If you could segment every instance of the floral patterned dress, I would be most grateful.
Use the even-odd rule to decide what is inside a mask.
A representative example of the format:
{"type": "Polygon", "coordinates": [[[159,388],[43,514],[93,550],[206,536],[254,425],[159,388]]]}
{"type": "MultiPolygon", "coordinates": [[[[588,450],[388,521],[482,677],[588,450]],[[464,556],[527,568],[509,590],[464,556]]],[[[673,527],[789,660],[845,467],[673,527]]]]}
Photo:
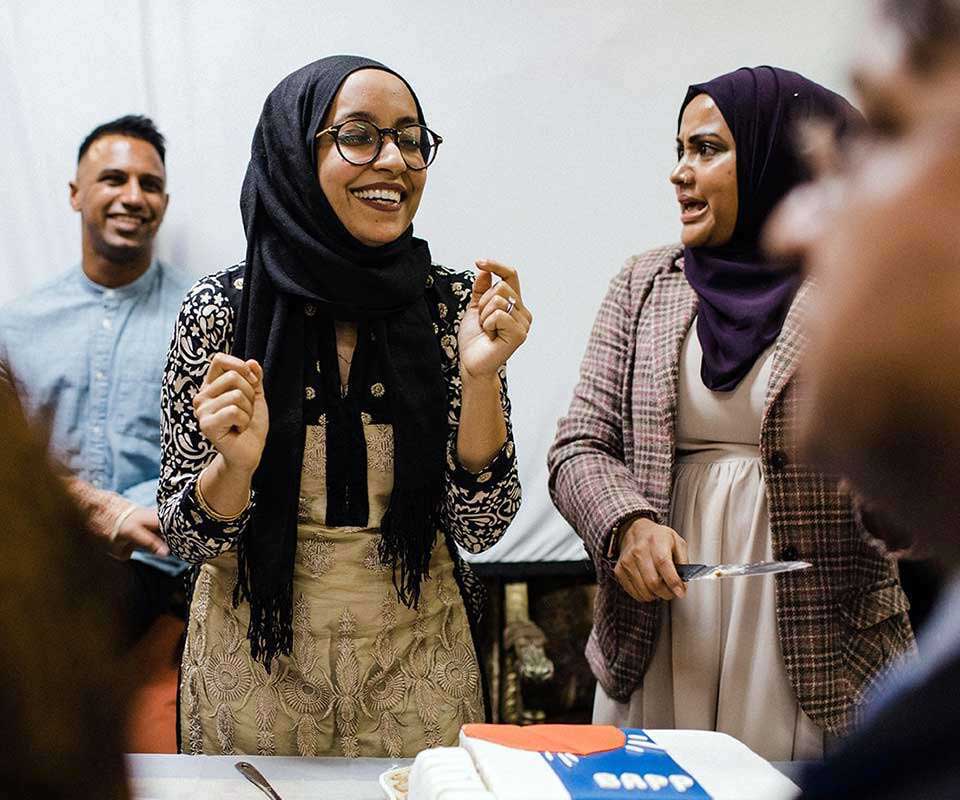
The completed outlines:
{"type": "MultiPolygon", "coordinates": [[[[294,573],[294,637],[292,654],[276,658],[269,673],[250,657],[246,633],[249,617],[246,602],[234,610],[231,597],[238,573],[234,545],[248,523],[252,506],[237,520],[224,524],[206,514],[196,499],[197,476],[216,454],[199,430],[190,405],[214,353],[229,350],[242,288],[242,264],[198,281],[185,298],[175,330],[162,387],[162,454],[159,507],[163,533],[172,551],[197,567],[180,683],[180,742],[184,753],[410,757],[423,748],[454,743],[461,724],[483,719],[479,670],[470,631],[470,618],[478,615],[482,591],[457,549],[479,552],[497,542],[519,508],[520,492],[512,433],[490,464],[476,475],[460,467],[455,456],[461,390],[457,344],[458,325],[471,295],[472,275],[434,267],[426,285],[447,384],[449,434],[440,527],[418,607],[410,610],[397,601],[390,571],[377,559],[378,527],[389,499],[393,478],[393,428],[385,421],[384,384],[374,380],[367,389],[362,417],[367,449],[369,517],[366,527],[326,527],[324,413],[309,374],[305,388],[306,445],[302,469],[298,541],[294,573]]],[[[500,397],[511,429],[504,373],[500,397]]],[[[311,318],[317,310],[305,303],[302,313],[311,318]]]]}

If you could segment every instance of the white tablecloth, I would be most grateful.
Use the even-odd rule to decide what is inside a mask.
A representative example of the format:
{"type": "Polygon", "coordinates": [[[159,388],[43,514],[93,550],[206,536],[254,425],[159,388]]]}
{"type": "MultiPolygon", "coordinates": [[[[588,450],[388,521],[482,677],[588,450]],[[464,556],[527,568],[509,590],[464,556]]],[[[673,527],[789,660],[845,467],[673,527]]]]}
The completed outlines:
{"type": "MultiPolygon", "coordinates": [[[[131,755],[127,757],[134,800],[264,800],[265,795],[241,776],[234,766],[237,761],[245,760],[255,765],[272,784],[283,800],[386,800],[378,781],[380,774],[394,766],[409,765],[413,760],[324,758],[311,759],[287,757],[147,755],[131,755]]],[[[774,766],[795,781],[800,771],[800,762],[774,762],[774,766]]]]}
{"type": "Polygon", "coordinates": [[[134,800],[263,800],[266,796],[239,774],[233,764],[244,759],[257,767],[284,800],[384,800],[385,796],[379,785],[379,775],[394,766],[410,764],[410,760],[323,758],[308,759],[291,757],[132,755],[127,758],[134,800]]]}

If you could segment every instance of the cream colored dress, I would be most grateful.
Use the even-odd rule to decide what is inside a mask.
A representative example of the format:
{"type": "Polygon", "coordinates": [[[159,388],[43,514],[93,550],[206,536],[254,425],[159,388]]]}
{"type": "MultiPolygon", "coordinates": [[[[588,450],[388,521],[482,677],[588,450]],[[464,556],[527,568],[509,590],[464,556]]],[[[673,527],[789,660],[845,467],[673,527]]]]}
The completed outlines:
{"type": "Polygon", "coordinates": [[[228,551],[203,565],[195,590],[182,664],[180,724],[182,750],[186,753],[411,757],[426,747],[455,744],[461,724],[483,720],[480,677],[464,605],[453,572],[453,564],[443,538],[438,535],[417,611],[398,603],[390,572],[377,559],[378,530],[393,484],[393,439],[391,426],[364,424],[367,445],[370,528],[325,527],[325,430],[322,424],[308,427],[301,483],[300,518],[293,584],[294,608],[293,653],[276,659],[270,673],[251,659],[246,633],[249,619],[246,603],[233,610],[231,598],[237,575],[236,553],[228,551]]]}
{"type": "MultiPolygon", "coordinates": [[[[703,580],[688,583],[686,597],[662,605],[660,633],[642,688],[636,689],[629,703],[614,702],[598,685],[594,711],[594,722],[638,727],[714,730],[732,735],[770,761],[822,758],[824,734],[800,709],[782,661],[775,614],[775,578],[770,576],[713,581],[703,580]]],[[[751,371],[732,392],[713,392],[705,387],[700,376],[702,352],[694,323],[683,344],[679,376],[675,470],[670,525],[685,538],[691,563],[741,563],[773,559],[772,542],[759,450],[762,412],[771,370],[773,347],[759,358],[751,371]]]]}

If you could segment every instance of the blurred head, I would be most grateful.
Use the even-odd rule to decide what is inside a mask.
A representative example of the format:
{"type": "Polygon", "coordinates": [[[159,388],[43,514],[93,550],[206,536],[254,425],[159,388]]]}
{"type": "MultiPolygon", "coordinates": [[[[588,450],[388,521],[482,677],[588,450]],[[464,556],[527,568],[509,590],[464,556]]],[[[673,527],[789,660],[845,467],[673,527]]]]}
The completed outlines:
{"type": "Polygon", "coordinates": [[[878,4],[871,35],[865,36],[853,73],[868,124],[868,134],[842,152],[830,149],[828,140],[813,143],[817,162],[827,173],[821,180],[789,197],[771,223],[768,240],[782,254],[799,258],[820,284],[820,299],[811,328],[812,344],[805,371],[811,400],[802,435],[813,458],[824,467],[844,473],[873,500],[953,562],[960,564],[960,368],[953,356],[960,344],[960,156],[956,146],[960,131],[960,4],[954,0],[915,2],[887,0],[878,4]]]}
{"type": "Polygon", "coordinates": [[[151,259],[154,240],[167,208],[164,140],[151,121],[145,117],[127,116],[102,125],[92,131],[80,146],[76,177],[70,184],[70,204],[81,216],[84,253],[121,267],[151,259]]]}
{"type": "Polygon", "coordinates": [[[699,94],[688,103],[682,112],[677,139],[677,164],[669,177],[676,190],[681,222],[681,241],[687,247],[708,247],[725,245],[730,239],[735,229],[738,212],[737,167],[736,145],[729,127],[713,98],[707,94],[699,94]]]}
{"type": "Polygon", "coordinates": [[[21,411],[6,383],[0,383],[0,434],[5,444],[0,466],[0,640],[0,653],[5,675],[0,692],[0,736],[4,743],[0,757],[0,783],[11,796],[55,798],[126,798],[122,740],[125,720],[122,710],[126,692],[117,653],[117,630],[110,623],[117,617],[118,599],[112,596],[108,560],[85,532],[84,523],[46,461],[42,444],[27,427],[21,411]]]}
{"type": "MultiPolygon", "coordinates": [[[[409,228],[418,208],[426,180],[426,170],[411,170],[404,159],[402,149],[410,143],[387,134],[376,158],[368,164],[356,166],[341,155],[349,136],[360,138],[372,131],[364,126],[353,131],[345,127],[341,132],[341,149],[337,146],[334,134],[320,135],[317,147],[317,176],[324,194],[341,223],[354,238],[367,246],[379,246],[394,241],[409,228]]],[[[339,88],[323,120],[324,129],[356,121],[370,123],[379,128],[403,129],[420,122],[417,105],[406,83],[394,74],[378,69],[361,69],[350,74],[339,88]]]]}

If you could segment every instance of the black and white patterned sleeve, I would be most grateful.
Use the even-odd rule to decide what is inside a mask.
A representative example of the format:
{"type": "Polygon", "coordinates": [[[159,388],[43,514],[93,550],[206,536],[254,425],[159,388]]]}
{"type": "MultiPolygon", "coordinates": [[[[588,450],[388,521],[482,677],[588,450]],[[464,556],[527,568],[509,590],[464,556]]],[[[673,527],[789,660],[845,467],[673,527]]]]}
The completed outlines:
{"type": "Polygon", "coordinates": [[[456,446],[461,406],[462,382],[460,376],[457,338],[461,318],[470,299],[474,275],[468,273],[453,273],[441,267],[434,267],[434,279],[438,285],[439,305],[440,344],[445,355],[444,374],[447,382],[449,403],[448,420],[450,430],[447,449],[443,499],[441,510],[441,524],[460,546],[471,553],[479,553],[493,546],[503,535],[519,509],[521,493],[511,421],[505,369],[499,371],[501,381],[500,396],[507,427],[507,438],[501,449],[486,467],[476,473],[469,472],[458,462],[456,446]]]}
{"type": "Polygon", "coordinates": [[[235,308],[232,302],[242,286],[242,270],[235,268],[203,278],[189,291],[181,307],[174,331],[161,386],[161,459],[158,495],[158,508],[162,533],[172,552],[185,561],[196,564],[212,558],[231,548],[249,520],[252,503],[240,518],[230,522],[222,522],[208,515],[199,504],[196,495],[196,484],[200,472],[217,454],[212,445],[201,433],[194,415],[192,400],[202,383],[211,359],[218,352],[228,352],[232,341],[235,308]],[[228,294],[228,288],[237,292],[228,294]]]}

